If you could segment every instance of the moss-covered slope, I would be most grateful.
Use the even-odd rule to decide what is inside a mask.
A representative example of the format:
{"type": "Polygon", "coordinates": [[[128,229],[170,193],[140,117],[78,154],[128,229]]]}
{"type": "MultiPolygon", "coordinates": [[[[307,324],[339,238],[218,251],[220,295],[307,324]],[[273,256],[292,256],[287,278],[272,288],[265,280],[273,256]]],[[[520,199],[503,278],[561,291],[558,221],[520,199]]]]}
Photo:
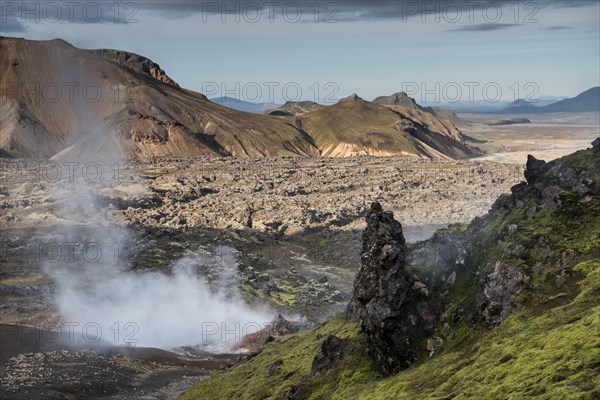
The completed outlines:
{"type": "Polygon", "coordinates": [[[424,354],[407,369],[389,377],[382,377],[375,362],[366,355],[367,340],[358,323],[337,317],[315,330],[278,339],[266,345],[259,354],[201,382],[185,395],[184,399],[534,399],[600,399],[600,151],[596,148],[579,152],[548,164],[531,162],[526,183],[513,187],[512,194],[499,198],[490,213],[466,226],[455,226],[439,233],[431,240],[410,248],[408,270],[418,279],[428,285],[430,308],[439,318],[434,336],[439,340],[431,354],[424,354]],[[326,350],[332,334],[343,342],[338,353],[326,350]],[[324,369],[322,359],[329,360],[324,369]]]}

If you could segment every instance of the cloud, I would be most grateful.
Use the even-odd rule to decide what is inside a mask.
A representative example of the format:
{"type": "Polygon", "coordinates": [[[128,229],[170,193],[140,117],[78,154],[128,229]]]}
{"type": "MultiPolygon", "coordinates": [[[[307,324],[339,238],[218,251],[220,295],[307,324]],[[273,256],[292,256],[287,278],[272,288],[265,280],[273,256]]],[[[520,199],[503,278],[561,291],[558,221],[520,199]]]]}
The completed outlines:
{"type": "Polygon", "coordinates": [[[40,22],[44,23],[69,22],[93,24],[106,23],[128,24],[137,23],[144,13],[154,13],[162,18],[177,19],[192,16],[202,16],[203,20],[217,19],[226,15],[236,14],[236,17],[252,20],[258,12],[262,19],[282,19],[309,22],[313,21],[346,22],[381,20],[406,20],[419,18],[423,19],[433,14],[452,17],[458,11],[462,16],[461,21],[469,14],[481,14],[481,10],[489,10],[493,8],[513,6],[517,3],[522,7],[533,11],[532,7],[539,9],[550,7],[565,7],[572,8],[591,5],[589,1],[547,0],[460,0],[456,1],[430,0],[286,0],[273,1],[253,0],[187,0],[125,1],[107,2],[95,0],[86,0],[75,2],[43,2],[27,0],[18,2],[12,1],[2,2],[1,18],[2,26],[8,17],[9,25],[1,27],[4,32],[22,32],[28,25],[40,22]]]}
{"type": "Polygon", "coordinates": [[[90,24],[103,23],[121,23],[125,24],[138,22],[135,16],[140,12],[142,3],[134,2],[112,2],[94,1],[64,2],[57,1],[45,2],[26,0],[28,1],[0,1],[0,31],[5,32],[18,32],[26,30],[26,26],[34,24],[56,24],[65,22],[72,23],[86,23],[90,24]]]}
{"type": "Polygon", "coordinates": [[[510,24],[488,23],[483,23],[481,24],[465,25],[451,30],[449,31],[458,32],[474,32],[472,31],[481,32],[494,31],[506,29],[514,27],[523,26],[518,24],[510,24]]]}
{"type": "Polygon", "coordinates": [[[269,2],[253,0],[188,1],[173,0],[175,1],[155,1],[140,3],[140,8],[160,12],[166,17],[170,16],[176,18],[201,13],[207,16],[213,16],[217,14],[233,14],[245,9],[255,10],[257,6],[261,8],[263,12],[272,12],[275,18],[279,18],[287,6],[287,13],[295,13],[298,5],[302,8],[303,16],[307,19],[312,19],[317,12],[320,16],[329,16],[343,22],[370,20],[408,19],[435,13],[453,12],[458,8],[464,14],[476,9],[483,9],[487,7],[503,7],[519,3],[521,7],[536,7],[540,8],[551,7],[560,7],[573,8],[591,5],[589,1],[573,0],[480,0],[476,1],[468,0],[457,1],[431,0],[317,0],[285,0],[270,2],[277,5],[268,6],[269,2]]]}
{"type": "Polygon", "coordinates": [[[21,23],[18,19],[14,18],[8,18],[7,17],[5,21],[4,18],[0,17],[0,34],[25,32],[26,29],[21,23]]]}
{"type": "Polygon", "coordinates": [[[569,26],[550,26],[546,27],[541,27],[540,29],[549,31],[568,30],[573,29],[573,27],[569,26]]]}

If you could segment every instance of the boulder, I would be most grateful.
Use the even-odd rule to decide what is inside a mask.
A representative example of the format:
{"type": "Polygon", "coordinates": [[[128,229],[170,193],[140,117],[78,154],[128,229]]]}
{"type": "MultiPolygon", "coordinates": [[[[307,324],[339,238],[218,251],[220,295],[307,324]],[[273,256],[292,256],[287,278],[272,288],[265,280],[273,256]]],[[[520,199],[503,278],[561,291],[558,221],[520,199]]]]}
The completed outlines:
{"type": "Polygon", "coordinates": [[[348,339],[342,339],[330,334],[321,346],[321,351],[316,355],[313,361],[311,371],[313,375],[325,373],[330,369],[335,362],[341,360],[348,339]]]}
{"type": "Polygon", "coordinates": [[[545,161],[537,159],[531,155],[528,155],[525,173],[525,177],[529,185],[533,185],[541,174],[544,172],[544,167],[546,163],[545,161]]]}

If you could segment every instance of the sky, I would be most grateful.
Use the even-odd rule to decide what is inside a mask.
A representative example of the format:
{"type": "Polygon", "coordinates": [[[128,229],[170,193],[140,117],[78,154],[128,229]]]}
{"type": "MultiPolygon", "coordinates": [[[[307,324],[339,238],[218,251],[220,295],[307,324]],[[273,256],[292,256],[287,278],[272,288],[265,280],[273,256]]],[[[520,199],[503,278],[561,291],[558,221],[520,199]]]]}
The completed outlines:
{"type": "Polygon", "coordinates": [[[159,64],[181,86],[202,92],[211,98],[226,95],[244,100],[282,103],[289,100],[310,100],[328,104],[355,93],[367,100],[405,90],[420,103],[451,103],[483,100],[490,103],[542,97],[571,97],[600,84],[600,1],[540,1],[486,0],[458,1],[344,0],[332,1],[276,0],[254,1],[96,1],[2,1],[0,11],[0,34],[38,40],[61,38],[79,48],[113,48],[141,54],[159,64]]]}

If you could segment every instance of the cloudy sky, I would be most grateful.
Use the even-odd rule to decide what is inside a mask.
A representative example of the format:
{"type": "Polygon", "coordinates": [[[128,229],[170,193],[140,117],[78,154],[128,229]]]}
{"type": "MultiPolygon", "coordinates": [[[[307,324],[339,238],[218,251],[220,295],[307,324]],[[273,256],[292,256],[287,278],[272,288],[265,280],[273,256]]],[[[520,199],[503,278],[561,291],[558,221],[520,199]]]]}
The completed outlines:
{"type": "Polygon", "coordinates": [[[116,48],[142,54],[157,62],[172,78],[185,87],[206,93],[210,98],[225,94],[247,100],[277,101],[304,99],[328,103],[355,92],[366,99],[404,90],[423,103],[528,98],[544,96],[573,96],[600,83],[600,1],[484,1],[404,1],[348,0],[328,1],[276,0],[254,1],[180,1],[94,2],[80,1],[59,1],[25,2],[1,1],[0,34],[41,40],[61,38],[80,48],[116,48]]]}

